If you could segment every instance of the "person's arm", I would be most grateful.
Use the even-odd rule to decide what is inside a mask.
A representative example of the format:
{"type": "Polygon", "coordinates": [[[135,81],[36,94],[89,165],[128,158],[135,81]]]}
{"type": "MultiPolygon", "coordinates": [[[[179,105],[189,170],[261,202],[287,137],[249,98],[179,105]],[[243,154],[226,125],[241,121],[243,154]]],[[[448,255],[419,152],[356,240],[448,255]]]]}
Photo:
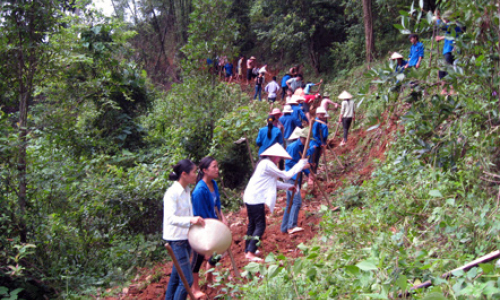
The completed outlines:
{"type": "Polygon", "coordinates": [[[306,169],[309,167],[306,159],[302,159],[297,162],[294,167],[287,171],[283,171],[278,168],[274,163],[268,164],[264,172],[268,175],[274,177],[281,178],[285,180],[288,180],[292,178],[295,174],[299,173],[302,169],[306,169]]]}
{"type": "Polygon", "coordinates": [[[346,101],[343,101],[341,105],[341,110],[339,116],[339,123],[343,122],[342,121],[342,116],[344,115],[346,107],[345,108],[345,104],[344,102],[346,101]]]}
{"type": "Polygon", "coordinates": [[[258,145],[259,147],[262,146],[263,138],[261,136],[262,129],[261,131],[260,129],[256,140],[257,147],[258,145]]]}
{"type": "Polygon", "coordinates": [[[202,188],[197,185],[192,194],[192,198],[193,212],[194,216],[200,216],[205,218],[213,216],[210,213],[211,208],[210,205],[210,198],[211,196],[209,192],[207,192],[207,189],[202,188]]]}
{"type": "Polygon", "coordinates": [[[292,89],[291,84],[293,82],[294,78],[291,78],[286,81],[286,85],[287,85],[289,89],[292,89]]]}
{"type": "Polygon", "coordinates": [[[420,67],[422,59],[423,59],[424,55],[424,48],[423,44],[419,44],[417,51],[418,59],[418,61],[415,67],[418,68],[420,67]]]}
{"type": "Polygon", "coordinates": [[[165,222],[170,225],[173,225],[181,227],[188,228],[193,224],[204,224],[203,218],[199,217],[185,216],[181,216],[175,215],[176,210],[177,212],[178,201],[182,199],[176,199],[177,197],[173,191],[167,191],[164,197],[164,214],[165,222]]]}
{"type": "Polygon", "coordinates": [[[308,119],[302,110],[301,108],[299,111],[299,112],[301,115],[302,119],[308,123],[309,123],[309,120],[308,119]]]}

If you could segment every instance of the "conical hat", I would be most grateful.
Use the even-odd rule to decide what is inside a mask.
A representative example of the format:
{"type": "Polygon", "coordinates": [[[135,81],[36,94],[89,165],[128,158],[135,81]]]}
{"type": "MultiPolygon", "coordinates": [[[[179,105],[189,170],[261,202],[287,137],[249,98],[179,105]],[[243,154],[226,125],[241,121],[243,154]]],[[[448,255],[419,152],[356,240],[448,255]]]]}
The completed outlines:
{"type": "Polygon", "coordinates": [[[340,99],[351,99],[354,97],[351,94],[346,91],[344,91],[337,97],[340,99]]]}
{"type": "Polygon", "coordinates": [[[286,151],[279,143],[275,143],[275,144],[267,149],[262,153],[261,152],[260,156],[270,156],[281,157],[287,159],[291,159],[291,157],[286,151]]]}
{"type": "Polygon", "coordinates": [[[326,119],[327,118],[329,117],[329,116],[327,112],[324,107],[321,107],[321,106],[316,109],[316,114],[324,114],[326,119]]]}
{"type": "Polygon", "coordinates": [[[293,113],[293,111],[292,107],[288,104],[284,106],[283,113],[293,113]]]}
{"type": "Polygon", "coordinates": [[[392,60],[399,59],[399,58],[403,58],[404,57],[400,54],[396,52],[394,52],[391,57],[392,60]]]}
{"type": "Polygon", "coordinates": [[[298,127],[295,128],[295,129],[288,139],[289,140],[294,140],[299,138],[302,132],[302,128],[298,127]]]}
{"type": "Polygon", "coordinates": [[[188,240],[191,247],[198,253],[206,256],[210,256],[215,252],[218,254],[222,254],[231,246],[232,240],[232,234],[229,228],[222,222],[216,219],[206,218],[205,220],[205,226],[197,225],[192,225],[189,230],[188,235],[188,240]]]}
{"type": "Polygon", "coordinates": [[[287,100],[286,104],[298,104],[298,103],[294,97],[293,96],[291,97],[287,100]]]}
{"type": "Polygon", "coordinates": [[[292,95],[291,99],[294,100],[296,101],[294,102],[305,101],[305,98],[299,95],[295,94],[293,95],[292,95]]]}

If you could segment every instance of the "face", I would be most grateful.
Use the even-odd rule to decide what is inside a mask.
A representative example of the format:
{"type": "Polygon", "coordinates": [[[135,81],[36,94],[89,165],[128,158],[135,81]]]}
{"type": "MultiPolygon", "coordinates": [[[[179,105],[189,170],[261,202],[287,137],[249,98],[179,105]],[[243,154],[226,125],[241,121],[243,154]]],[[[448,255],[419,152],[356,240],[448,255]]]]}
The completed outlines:
{"type": "Polygon", "coordinates": [[[278,165],[279,161],[283,158],[279,157],[273,156],[270,156],[270,160],[277,165],[278,165]]]}
{"type": "Polygon", "coordinates": [[[323,113],[317,113],[318,118],[322,120],[325,120],[326,118],[325,114],[323,113]]]}
{"type": "Polygon", "coordinates": [[[305,145],[306,141],[306,138],[302,137],[300,137],[300,140],[303,145],[305,145]]]}
{"type": "Polygon", "coordinates": [[[416,37],[412,37],[409,39],[412,44],[415,44],[417,40],[416,37]]]}
{"type": "Polygon", "coordinates": [[[208,168],[202,170],[205,175],[211,179],[214,179],[219,177],[219,169],[217,161],[215,161],[215,160],[211,162],[208,168]]]}
{"type": "Polygon", "coordinates": [[[193,166],[193,167],[189,173],[183,172],[181,176],[183,176],[186,181],[188,184],[192,184],[196,183],[197,175],[197,170],[196,166],[193,166]]]}

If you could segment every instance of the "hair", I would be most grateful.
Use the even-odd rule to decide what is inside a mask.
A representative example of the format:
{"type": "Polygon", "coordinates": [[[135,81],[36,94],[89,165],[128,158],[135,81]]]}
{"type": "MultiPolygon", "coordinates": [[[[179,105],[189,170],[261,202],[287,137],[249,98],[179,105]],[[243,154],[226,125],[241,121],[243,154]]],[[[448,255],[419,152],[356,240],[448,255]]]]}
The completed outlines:
{"type": "Polygon", "coordinates": [[[198,168],[198,174],[196,182],[198,182],[203,179],[203,178],[205,174],[203,171],[205,169],[209,168],[210,164],[216,160],[212,157],[210,156],[206,156],[208,157],[204,157],[199,163],[198,168]]]}
{"type": "Polygon", "coordinates": [[[414,38],[416,38],[417,41],[419,41],[419,38],[417,34],[413,33],[409,35],[409,39],[414,38]]]}
{"type": "Polygon", "coordinates": [[[276,119],[274,115],[269,115],[267,119],[267,126],[268,130],[267,133],[267,137],[270,139],[272,135],[271,135],[274,124],[273,124],[276,119]]]}
{"type": "Polygon", "coordinates": [[[275,81],[278,79],[276,78],[278,77],[274,76],[271,78],[275,81]]]}
{"type": "Polygon", "coordinates": [[[183,172],[188,173],[192,171],[196,166],[191,160],[187,159],[183,159],[173,166],[173,170],[174,171],[169,174],[169,180],[173,181],[177,181],[180,179],[181,175],[183,172]]]}
{"type": "Polygon", "coordinates": [[[303,79],[303,75],[301,74],[297,74],[296,78],[297,77],[298,77],[302,79],[303,79]]]}

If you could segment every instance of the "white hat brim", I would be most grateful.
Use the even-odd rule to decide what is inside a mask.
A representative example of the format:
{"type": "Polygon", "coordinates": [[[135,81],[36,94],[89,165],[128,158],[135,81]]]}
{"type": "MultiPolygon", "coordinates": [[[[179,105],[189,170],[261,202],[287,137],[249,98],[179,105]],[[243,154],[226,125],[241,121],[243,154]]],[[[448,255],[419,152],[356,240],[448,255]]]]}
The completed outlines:
{"type": "Polygon", "coordinates": [[[286,151],[279,143],[275,143],[275,144],[267,149],[262,153],[261,152],[260,156],[270,156],[281,157],[287,159],[291,159],[291,157],[286,151]]]}

